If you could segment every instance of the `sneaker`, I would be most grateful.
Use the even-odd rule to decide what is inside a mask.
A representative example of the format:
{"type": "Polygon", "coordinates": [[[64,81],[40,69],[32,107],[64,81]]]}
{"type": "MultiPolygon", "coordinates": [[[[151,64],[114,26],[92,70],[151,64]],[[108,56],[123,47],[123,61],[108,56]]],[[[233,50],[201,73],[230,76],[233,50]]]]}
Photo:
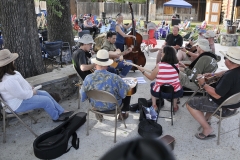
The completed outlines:
{"type": "MultiPolygon", "coordinates": [[[[237,109],[232,110],[228,109],[223,109],[222,113],[222,117],[228,117],[234,115],[236,113],[237,109]]],[[[219,117],[220,115],[220,111],[217,111],[216,113],[219,117]]]]}
{"type": "Polygon", "coordinates": [[[53,120],[53,122],[58,122],[65,121],[75,112],[73,111],[68,111],[70,112],[65,112],[61,114],[57,120],[53,120]]]}
{"type": "Polygon", "coordinates": [[[121,113],[122,116],[121,118],[120,114],[119,116],[118,114],[118,120],[122,120],[122,118],[123,117],[124,120],[128,118],[129,114],[127,112],[125,113],[121,113]]]}

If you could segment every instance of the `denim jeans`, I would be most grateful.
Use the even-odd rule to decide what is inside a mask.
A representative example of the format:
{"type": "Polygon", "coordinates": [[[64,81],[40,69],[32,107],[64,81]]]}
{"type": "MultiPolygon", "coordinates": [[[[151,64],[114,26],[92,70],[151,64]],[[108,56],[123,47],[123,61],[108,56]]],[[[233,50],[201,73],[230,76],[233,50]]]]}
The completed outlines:
{"type": "Polygon", "coordinates": [[[14,112],[18,113],[20,112],[24,112],[35,109],[42,108],[48,113],[53,120],[56,120],[60,117],[58,116],[64,112],[64,110],[51,96],[48,92],[40,90],[37,90],[37,94],[32,96],[31,98],[23,100],[23,101],[16,111],[14,112]]]}
{"type": "MultiPolygon", "coordinates": [[[[121,71],[119,75],[119,76],[123,78],[126,77],[126,76],[132,67],[131,65],[125,65],[123,61],[119,61],[118,64],[119,65],[115,68],[120,69],[121,69],[121,71]]],[[[128,62],[132,63],[132,61],[130,60],[126,60],[126,62],[128,62]]]]}

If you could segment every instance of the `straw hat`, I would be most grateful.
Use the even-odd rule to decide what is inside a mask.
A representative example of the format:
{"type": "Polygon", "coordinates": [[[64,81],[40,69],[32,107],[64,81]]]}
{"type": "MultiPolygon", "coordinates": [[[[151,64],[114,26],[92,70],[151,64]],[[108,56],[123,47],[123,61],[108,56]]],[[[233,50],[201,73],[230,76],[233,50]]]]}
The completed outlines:
{"type": "Polygon", "coordinates": [[[197,46],[198,45],[203,51],[207,52],[211,52],[212,50],[209,45],[209,41],[205,39],[199,39],[195,45],[193,46],[197,46]]]}
{"type": "Polygon", "coordinates": [[[236,47],[228,47],[230,48],[226,51],[220,51],[221,54],[223,54],[223,56],[230,60],[232,62],[238,64],[240,64],[240,49],[236,47]]]}
{"type": "Polygon", "coordinates": [[[213,32],[215,31],[209,30],[204,34],[202,35],[206,38],[212,38],[216,36],[217,35],[213,32]]]}
{"type": "Polygon", "coordinates": [[[92,44],[90,43],[94,44],[95,44],[95,43],[91,35],[89,34],[85,34],[80,38],[79,38],[78,42],[85,44],[92,44]]]}
{"type": "Polygon", "coordinates": [[[0,50],[0,67],[1,67],[5,66],[13,61],[18,58],[19,55],[16,53],[12,53],[7,49],[2,49],[4,50],[0,50]]]}
{"type": "Polygon", "coordinates": [[[99,50],[97,53],[97,54],[96,58],[94,58],[90,61],[93,61],[91,62],[97,64],[101,66],[108,66],[112,64],[113,62],[113,60],[111,59],[109,59],[109,54],[107,50],[101,49],[103,50],[99,50]]]}

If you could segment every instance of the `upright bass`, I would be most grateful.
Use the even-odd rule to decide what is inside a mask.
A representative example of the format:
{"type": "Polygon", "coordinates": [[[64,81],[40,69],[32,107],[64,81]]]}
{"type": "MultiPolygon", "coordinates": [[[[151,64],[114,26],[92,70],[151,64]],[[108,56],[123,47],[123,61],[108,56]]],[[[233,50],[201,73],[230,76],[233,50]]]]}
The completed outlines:
{"type": "MultiPolygon", "coordinates": [[[[132,28],[130,32],[126,34],[131,35],[133,35],[137,38],[135,39],[128,37],[125,38],[125,44],[128,48],[132,46],[134,47],[130,53],[126,55],[124,55],[124,59],[131,60],[133,61],[133,63],[139,66],[141,66],[140,65],[144,67],[146,63],[146,58],[144,54],[141,50],[142,37],[141,34],[137,33],[135,29],[134,16],[132,7],[132,3],[130,1],[129,3],[129,7],[131,12],[132,18],[132,28]]],[[[134,71],[138,69],[136,67],[132,67],[133,72],[134,71]]]]}

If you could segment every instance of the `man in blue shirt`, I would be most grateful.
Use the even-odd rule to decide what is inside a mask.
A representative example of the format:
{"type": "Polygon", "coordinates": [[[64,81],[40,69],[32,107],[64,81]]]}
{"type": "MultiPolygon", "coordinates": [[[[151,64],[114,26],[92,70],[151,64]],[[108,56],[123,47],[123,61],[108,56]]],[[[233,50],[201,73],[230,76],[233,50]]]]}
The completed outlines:
{"type": "MultiPolygon", "coordinates": [[[[118,101],[119,106],[120,105],[124,102],[124,106],[122,108],[122,115],[125,120],[128,116],[128,114],[129,113],[125,112],[129,110],[129,102],[130,104],[129,98],[126,97],[127,93],[130,89],[130,86],[125,83],[121,78],[121,77],[115,74],[111,73],[107,71],[107,67],[113,63],[113,60],[109,59],[109,53],[105,50],[98,50],[96,58],[93,58],[91,62],[95,64],[96,70],[91,74],[87,75],[85,79],[81,88],[81,100],[84,101],[88,98],[87,97],[86,92],[90,90],[101,90],[106,91],[114,95],[118,101]]],[[[108,103],[104,103],[90,99],[90,103],[99,111],[106,111],[115,110],[115,108],[114,104],[108,103]]]]}

